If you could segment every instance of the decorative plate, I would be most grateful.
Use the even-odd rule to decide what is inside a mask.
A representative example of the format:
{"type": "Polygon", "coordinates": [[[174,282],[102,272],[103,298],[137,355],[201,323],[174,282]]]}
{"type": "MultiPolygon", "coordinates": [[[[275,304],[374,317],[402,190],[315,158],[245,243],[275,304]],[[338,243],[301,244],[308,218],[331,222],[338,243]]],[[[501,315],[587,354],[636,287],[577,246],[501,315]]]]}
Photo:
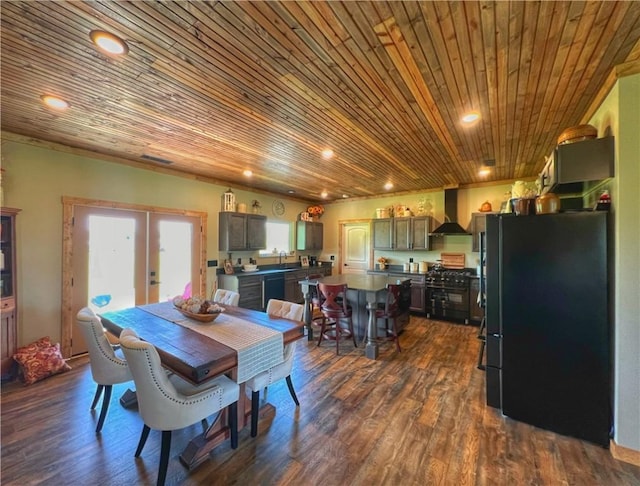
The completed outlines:
{"type": "Polygon", "coordinates": [[[283,216],[285,212],[285,208],[284,203],[280,200],[274,200],[272,206],[273,214],[277,216],[283,216]]]}
{"type": "Polygon", "coordinates": [[[196,314],[182,309],[178,307],[174,307],[186,317],[202,322],[211,322],[215,320],[222,312],[211,313],[203,314],[196,314]]]}

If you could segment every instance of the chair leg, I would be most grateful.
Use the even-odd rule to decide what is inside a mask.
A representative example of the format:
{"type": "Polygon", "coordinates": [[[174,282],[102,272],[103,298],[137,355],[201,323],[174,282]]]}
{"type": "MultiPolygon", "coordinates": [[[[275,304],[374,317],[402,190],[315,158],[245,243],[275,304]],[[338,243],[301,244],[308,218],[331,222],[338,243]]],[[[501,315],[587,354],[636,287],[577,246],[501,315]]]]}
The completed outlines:
{"type": "MultiPolygon", "coordinates": [[[[229,405],[229,420],[230,434],[231,448],[236,449],[238,445],[238,405],[237,401],[229,405]]],[[[253,420],[253,409],[252,411],[252,422],[253,420]]]]}
{"type": "Polygon", "coordinates": [[[168,466],[170,451],[172,430],[163,430],[162,435],[161,452],[159,465],[157,482],[157,486],[163,486],[165,482],[168,466]]]}
{"type": "Polygon", "coordinates": [[[112,389],[112,385],[104,385],[104,395],[102,403],[101,411],[96,429],[96,433],[99,433],[102,429],[109,405],[111,397],[112,389]]]}
{"type": "Polygon", "coordinates": [[[351,333],[354,345],[357,349],[357,344],[355,334],[352,319],[351,317],[348,319],[349,329],[351,333]]]}
{"type": "Polygon", "coordinates": [[[139,457],[143,449],[150,432],[150,428],[145,424],[144,424],[142,432],[139,441],[134,457],[139,457]]]}
{"type": "Polygon", "coordinates": [[[289,374],[286,378],[286,382],[290,393],[297,407],[298,405],[299,407],[299,402],[296,395],[292,382],[291,377],[289,374]]]}
{"type": "Polygon", "coordinates": [[[257,435],[258,418],[259,408],[259,391],[252,391],[251,418],[251,437],[256,437],[257,435]]]}
{"type": "Polygon", "coordinates": [[[104,388],[104,385],[98,384],[97,387],[92,404],[90,408],[92,410],[94,410],[101,395],[104,388]]]}
{"type": "Polygon", "coordinates": [[[321,324],[321,326],[319,334],[319,338],[318,340],[317,347],[319,347],[321,343],[324,338],[324,333],[326,329],[326,320],[324,315],[321,324]]]}
{"type": "Polygon", "coordinates": [[[396,318],[393,318],[392,323],[392,329],[393,335],[396,345],[397,351],[401,353],[401,347],[400,347],[398,331],[397,332],[396,318]]]}

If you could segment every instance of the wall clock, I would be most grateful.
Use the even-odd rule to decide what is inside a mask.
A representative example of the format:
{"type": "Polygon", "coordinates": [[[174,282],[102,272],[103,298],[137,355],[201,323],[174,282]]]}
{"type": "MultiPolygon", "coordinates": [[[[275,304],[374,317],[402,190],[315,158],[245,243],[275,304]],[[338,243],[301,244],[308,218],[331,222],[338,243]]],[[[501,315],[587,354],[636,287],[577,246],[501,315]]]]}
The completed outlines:
{"type": "Polygon", "coordinates": [[[273,214],[277,216],[283,216],[285,212],[285,208],[284,203],[280,200],[274,200],[272,206],[273,214]]]}

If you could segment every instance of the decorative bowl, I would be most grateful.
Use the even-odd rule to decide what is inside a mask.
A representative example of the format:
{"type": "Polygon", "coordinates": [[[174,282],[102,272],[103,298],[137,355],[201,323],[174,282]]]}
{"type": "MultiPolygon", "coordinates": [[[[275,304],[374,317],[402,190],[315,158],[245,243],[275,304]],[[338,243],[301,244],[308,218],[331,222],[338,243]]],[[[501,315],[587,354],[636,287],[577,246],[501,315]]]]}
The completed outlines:
{"type": "Polygon", "coordinates": [[[243,266],[243,270],[249,272],[257,270],[257,265],[255,264],[246,264],[244,265],[243,266]]]}
{"type": "Polygon", "coordinates": [[[211,322],[215,320],[222,312],[222,311],[217,312],[213,313],[199,314],[189,312],[178,307],[175,308],[186,317],[202,322],[211,322]]]}

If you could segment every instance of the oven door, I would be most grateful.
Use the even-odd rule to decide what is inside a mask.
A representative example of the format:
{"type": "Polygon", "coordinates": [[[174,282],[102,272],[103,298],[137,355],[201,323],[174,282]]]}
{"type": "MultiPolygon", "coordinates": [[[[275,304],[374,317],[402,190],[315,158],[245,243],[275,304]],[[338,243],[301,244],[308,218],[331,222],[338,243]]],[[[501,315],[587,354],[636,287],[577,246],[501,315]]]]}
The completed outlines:
{"type": "Polygon", "coordinates": [[[456,289],[434,288],[427,288],[427,318],[436,318],[456,320],[462,320],[467,324],[469,320],[469,300],[468,289],[456,289]]]}

